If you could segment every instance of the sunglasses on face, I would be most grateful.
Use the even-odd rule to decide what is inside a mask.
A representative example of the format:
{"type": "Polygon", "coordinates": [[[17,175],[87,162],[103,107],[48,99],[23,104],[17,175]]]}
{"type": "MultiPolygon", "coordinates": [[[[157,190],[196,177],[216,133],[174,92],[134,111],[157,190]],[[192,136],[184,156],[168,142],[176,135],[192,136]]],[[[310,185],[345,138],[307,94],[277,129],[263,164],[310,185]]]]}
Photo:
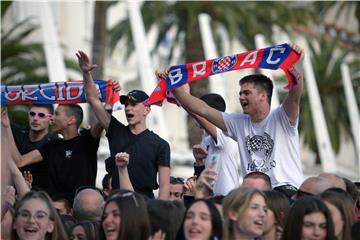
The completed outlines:
{"type": "Polygon", "coordinates": [[[40,118],[50,117],[51,115],[51,114],[40,112],[30,111],[28,114],[30,115],[28,116],[35,117],[36,115],[40,118]]]}

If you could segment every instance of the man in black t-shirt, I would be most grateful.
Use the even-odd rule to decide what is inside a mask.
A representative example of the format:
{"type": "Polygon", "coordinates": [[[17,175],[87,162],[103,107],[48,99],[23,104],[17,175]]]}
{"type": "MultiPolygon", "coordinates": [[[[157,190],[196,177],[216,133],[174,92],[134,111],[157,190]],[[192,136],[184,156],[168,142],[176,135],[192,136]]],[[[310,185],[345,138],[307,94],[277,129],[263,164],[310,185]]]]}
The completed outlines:
{"type": "Polygon", "coordinates": [[[83,130],[80,135],[78,130],[83,118],[83,112],[80,106],[76,104],[69,104],[67,105],[59,105],[56,110],[54,115],[52,128],[54,132],[62,134],[63,138],[50,141],[39,149],[33,150],[26,154],[21,155],[15,145],[12,134],[10,130],[8,118],[5,107],[2,113],[2,123],[4,127],[6,136],[9,143],[13,158],[19,168],[31,164],[42,161],[48,162],[49,176],[49,187],[48,191],[51,195],[55,193],[61,193],[65,195],[71,200],[74,196],[75,190],[81,186],[95,186],[95,181],[97,170],[97,151],[99,144],[99,138],[103,128],[97,123],[89,130],[83,130]]]}
{"type": "MultiPolygon", "coordinates": [[[[25,154],[35,149],[38,149],[48,142],[58,138],[56,134],[51,133],[50,134],[48,130],[54,110],[52,105],[33,105],[29,108],[28,115],[29,127],[22,126],[15,124],[11,123],[11,128],[14,136],[15,142],[20,154],[25,154]]],[[[20,168],[21,172],[27,171],[31,172],[33,178],[32,187],[49,191],[49,186],[48,163],[49,162],[43,161],[20,168]]]]}
{"type": "MultiPolygon", "coordinates": [[[[99,99],[97,91],[90,72],[96,65],[90,63],[88,56],[80,50],[77,55],[83,74],[86,96],[99,122],[106,131],[109,143],[111,155],[114,156],[118,153],[125,152],[130,155],[128,167],[129,178],[134,190],[147,196],[153,198],[153,189],[159,188],[159,198],[166,200],[169,198],[170,154],[170,148],[168,143],[157,135],[148,129],[146,123],[146,118],[150,111],[150,107],[142,103],[149,97],[143,91],[135,90],[126,95],[121,96],[120,100],[125,106],[125,112],[128,123],[127,127],[107,112],[106,112],[99,99]],[[159,175],[159,186],[157,182],[157,172],[159,175]]],[[[112,176],[112,186],[114,190],[122,185],[119,182],[118,169],[114,161],[114,158],[110,158],[106,165],[108,171],[112,176]]]]}

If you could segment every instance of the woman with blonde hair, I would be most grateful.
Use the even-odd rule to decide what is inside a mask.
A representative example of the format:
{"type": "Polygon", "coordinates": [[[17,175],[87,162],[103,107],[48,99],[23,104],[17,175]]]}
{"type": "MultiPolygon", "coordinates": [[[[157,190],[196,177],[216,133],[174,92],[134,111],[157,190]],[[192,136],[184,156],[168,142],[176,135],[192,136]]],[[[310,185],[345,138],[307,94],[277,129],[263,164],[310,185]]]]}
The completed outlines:
{"type": "Polygon", "coordinates": [[[230,240],[234,239],[241,240],[252,240],[260,237],[263,235],[265,227],[265,219],[267,212],[266,198],[263,192],[254,188],[246,187],[242,186],[231,191],[223,200],[223,213],[224,219],[223,240],[230,240]]]}
{"type": "Polygon", "coordinates": [[[47,193],[43,191],[30,191],[25,194],[17,203],[15,207],[14,216],[12,235],[11,239],[16,240],[38,239],[41,240],[67,240],[68,238],[59,216],[55,208],[53,207],[51,199],[47,193]]]}

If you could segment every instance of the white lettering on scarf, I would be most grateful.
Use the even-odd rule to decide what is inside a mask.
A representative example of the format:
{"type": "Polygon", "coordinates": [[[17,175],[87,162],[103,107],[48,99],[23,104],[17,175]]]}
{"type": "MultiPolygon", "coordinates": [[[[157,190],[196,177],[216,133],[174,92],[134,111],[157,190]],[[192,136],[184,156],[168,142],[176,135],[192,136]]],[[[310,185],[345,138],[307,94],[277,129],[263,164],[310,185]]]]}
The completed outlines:
{"type": "Polygon", "coordinates": [[[281,55],[282,54],[285,52],[286,48],[282,48],[276,47],[275,48],[271,48],[270,51],[268,58],[266,60],[267,63],[270,64],[274,64],[274,65],[278,63],[281,59],[280,58],[274,59],[276,60],[271,60],[271,58],[272,58],[275,51],[280,51],[281,55]]]}
{"type": "Polygon", "coordinates": [[[205,62],[201,62],[193,64],[193,77],[195,77],[199,75],[202,76],[200,75],[205,75],[206,71],[205,72],[206,68],[206,62],[204,61],[205,62]],[[201,68],[198,68],[199,67],[201,68]]]}
{"type": "Polygon", "coordinates": [[[251,65],[255,63],[257,56],[258,51],[254,51],[254,52],[249,53],[242,62],[240,66],[242,66],[249,62],[250,64],[251,65]]]}
{"type": "Polygon", "coordinates": [[[169,77],[171,84],[172,85],[174,85],[181,81],[183,77],[183,74],[181,72],[181,68],[175,68],[177,69],[172,69],[169,73],[168,77],[169,77]]]}

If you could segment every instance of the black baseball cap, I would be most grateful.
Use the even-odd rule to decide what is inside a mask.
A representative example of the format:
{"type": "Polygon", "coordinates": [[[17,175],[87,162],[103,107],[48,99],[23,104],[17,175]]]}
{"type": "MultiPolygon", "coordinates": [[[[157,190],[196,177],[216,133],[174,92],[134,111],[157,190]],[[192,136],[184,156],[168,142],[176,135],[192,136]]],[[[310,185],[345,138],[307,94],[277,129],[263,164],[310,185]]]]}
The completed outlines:
{"type": "Polygon", "coordinates": [[[123,105],[124,104],[128,101],[131,101],[135,103],[139,103],[143,102],[149,98],[149,97],[144,91],[138,90],[132,90],[126,95],[121,95],[120,97],[120,101],[123,105]]]}

